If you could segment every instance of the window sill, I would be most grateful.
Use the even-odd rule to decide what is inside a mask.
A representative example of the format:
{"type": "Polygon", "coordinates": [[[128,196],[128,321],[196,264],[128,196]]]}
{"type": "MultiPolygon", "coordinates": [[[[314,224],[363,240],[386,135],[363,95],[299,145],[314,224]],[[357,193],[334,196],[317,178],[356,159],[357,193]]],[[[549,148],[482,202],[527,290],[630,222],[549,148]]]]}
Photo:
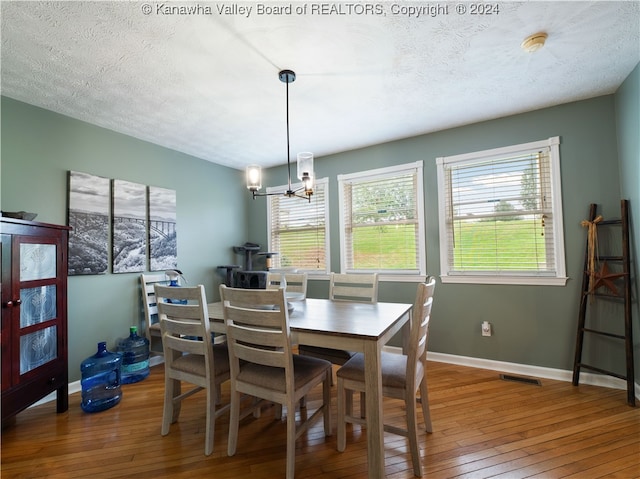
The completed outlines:
{"type": "Polygon", "coordinates": [[[443,284],[447,283],[454,284],[491,284],[514,285],[530,285],[553,286],[565,286],[569,277],[563,277],[519,276],[500,276],[478,275],[441,275],[440,277],[443,284]]]}
{"type": "MultiPolygon", "coordinates": [[[[409,283],[421,283],[426,281],[427,275],[408,275],[390,274],[378,273],[378,280],[385,282],[393,282],[400,283],[404,282],[409,283]]],[[[330,274],[308,274],[308,280],[323,280],[330,281],[330,274]]]]}
{"type": "Polygon", "coordinates": [[[415,283],[421,283],[426,281],[427,276],[420,274],[414,274],[410,275],[406,274],[390,274],[378,273],[378,277],[379,281],[390,282],[395,282],[402,283],[400,282],[415,283]]]}

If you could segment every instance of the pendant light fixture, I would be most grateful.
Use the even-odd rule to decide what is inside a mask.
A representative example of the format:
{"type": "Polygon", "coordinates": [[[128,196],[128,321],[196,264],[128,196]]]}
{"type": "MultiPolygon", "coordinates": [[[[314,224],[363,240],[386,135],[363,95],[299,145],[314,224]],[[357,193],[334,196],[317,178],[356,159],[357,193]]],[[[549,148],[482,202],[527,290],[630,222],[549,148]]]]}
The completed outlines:
{"type": "MultiPolygon", "coordinates": [[[[310,202],[313,191],[314,174],[313,167],[313,153],[307,152],[298,153],[297,158],[297,178],[302,181],[303,186],[295,190],[292,189],[289,131],[289,84],[295,81],[296,76],[294,72],[290,70],[283,70],[279,72],[279,80],[286,84],[286,116],[287,138],[287,153],[288,187],[284,194],[286,197],[296,197],[304,199],[310,202]]],[[[262,186],[261,181],[261,167],[257,165],[249,165],[246,169],[246,175],[247,187],[252,193],[254,199],[258,196],[270,196],[277,193],[258,193],[262,186]]]]}

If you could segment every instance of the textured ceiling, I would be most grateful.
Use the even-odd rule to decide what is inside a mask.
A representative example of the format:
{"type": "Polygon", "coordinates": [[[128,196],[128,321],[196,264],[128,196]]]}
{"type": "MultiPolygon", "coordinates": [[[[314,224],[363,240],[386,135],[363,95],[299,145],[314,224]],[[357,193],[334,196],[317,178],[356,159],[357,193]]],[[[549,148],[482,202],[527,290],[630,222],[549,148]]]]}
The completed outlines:
{"type": "Polygon", "coordinates": [[[472,15],[473,4],[457,2],[384,2],[379,3],[239,2],[1,2],[1,94],[220,164],[240,168],[255,162],[267,166],[286,163],[285,84],[278,80],[278,71],[287,68],[295,71],[298,79],[289,86],[292,159],[298,151],[313,151],[315,157],[614,92],[640,60],[640,2],[500,2],[491,15],[472,15]],[[541,30],[548,34],[547,46],[535,53],[526,53],[519,47],[525,37],[541,30]],[[259,6],[292,8],[281,13],[260,11],[259,6]],[[440,7],[439,11],[414,11],[412,17],[408,7],[440,7]]]}

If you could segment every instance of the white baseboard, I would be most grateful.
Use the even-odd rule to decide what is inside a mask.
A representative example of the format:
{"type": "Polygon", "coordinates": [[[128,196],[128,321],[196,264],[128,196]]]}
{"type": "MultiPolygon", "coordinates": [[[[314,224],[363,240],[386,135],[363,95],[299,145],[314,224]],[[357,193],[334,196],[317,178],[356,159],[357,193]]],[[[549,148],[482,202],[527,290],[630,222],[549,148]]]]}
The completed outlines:
{"type": "MultiPolygon", "coordinates": [[[[504,373],[517,374],[533,377],[557,380],[568,382],[572,381],[572,371],[535,366],[499,361],[433,352],[428,352],[427,356],[428,360],[477,368],[499,371],[504,373]]],[[[604,375],[582,372],[580,376],[580,383],[589,385],[626,390],[626,381],[613,377],[604,375]]],[[[69,384],[69,394],[81,392],[81,381],[75,381],[69,384]]],[[[56,396],[55,392],[34,403],[31,407],[46,403],[55,400],[56,396]]],[[[150,367],[163,363],[163,356],[155,355],[150,358],[150,367]]],[[[401,347],[385,346],[385,351],[397,354],[401,353],[401,347]]],[[[640,401],[640,384],[635,383],[635,398],[640,401]]]]}
{"type": "MultiPolygon", "coordinates": [[[[427,359],[431,361],[460,365],[470,367],[492,370],[513,374],[571,382],[573,374],[572,371],[535,366],[499,361],[433,352],[427,352],[427,359]]],[[[599,374],[581,372],[579,380],[581,384],[591,385],[616,389],[626,390],[626,382],[618,378],[599,374]]],[[[401,347],[395,347],[385,346],[384,350],[389,352],[400,353],[401,347]]],[[[635,395],[636,399],[640,400],[640,384],[635,383],[635,395]]]]}
{"type": "Polygon", "coordinates": [[[163,364],[164,362],[164,356],[161,354],[156,354],[152,356],[151,355],[149,362],[149,366],[151,367],[159,364],[163,364]]]}

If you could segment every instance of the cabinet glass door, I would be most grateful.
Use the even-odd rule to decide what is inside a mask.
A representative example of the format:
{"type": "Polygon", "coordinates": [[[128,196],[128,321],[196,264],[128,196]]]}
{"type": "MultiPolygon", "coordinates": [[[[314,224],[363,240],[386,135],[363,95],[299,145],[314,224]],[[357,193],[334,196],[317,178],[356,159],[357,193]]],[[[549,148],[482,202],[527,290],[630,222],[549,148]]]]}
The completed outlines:
{"type": "Polygon", "coordinates": [[[56,285],[46,285],[37,287],[21,289],[20,294],[21,303],[20,314],[20,327],[23,328],[57,318],[56,285]]]}
{"type": "Polygon", "coordinates": [[[44,364],[57,358],[57,328],[55,324],[46,327],[43,323],[57,318],[57,295],[56,284],[51,284],[50,280],[56,278],[56,264],[57,248],[55,244],[26,243],[20,243],[20,280],[21,286],[26,286],[28,281],[28,287],[21,287],[20,294],[20,374],[24,374],[44,364]],[[36,327],[42,323],[42,328],[36,327]],[[38,285],[39,281],[45,284],[38,285]]]}
{"type": "Polygon", "coordinates": [[[51,244],[20,243],[20,281],[27,281],[54,278],[56,277],[56,245],[51,244]]]}
{"type": "Polygon", "coordinates": [[[20,337],[20,375],[24,374],[57,358],[57,328],[55,325],[50,327],[27,334],[20,337]]]}

